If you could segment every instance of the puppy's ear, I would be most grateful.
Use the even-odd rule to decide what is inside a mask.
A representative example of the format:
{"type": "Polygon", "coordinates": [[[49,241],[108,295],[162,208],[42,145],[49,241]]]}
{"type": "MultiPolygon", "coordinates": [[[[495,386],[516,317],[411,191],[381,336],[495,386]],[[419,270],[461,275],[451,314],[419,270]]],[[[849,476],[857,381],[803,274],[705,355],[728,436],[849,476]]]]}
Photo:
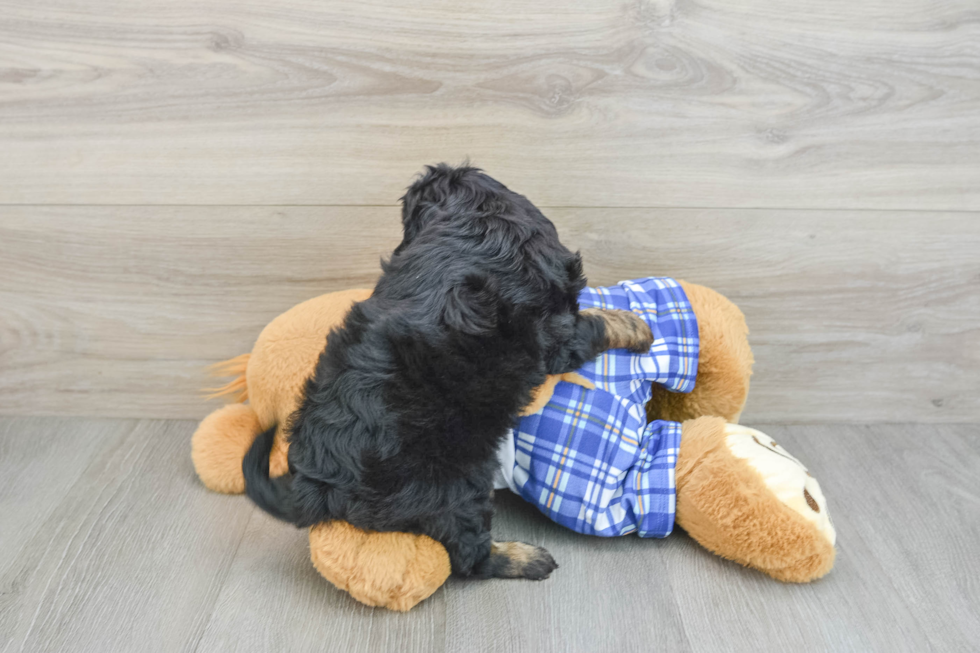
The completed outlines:
{"type": "Polygon", "coordinates": [[[583,264],[580,252],[576,252],[568,256],[565,261],[565,270],[570,281],[576,281],[583,277],[583,264]]]}
{"type": "Polygon", "coordinates": [[[423,222],[418,204],[418,194],[413,195],[407,194],[401,198],[403,203],[402,217],[403,229],[403,240],[394,251],[395,255],[399,253],[414,240],[421,228],[423,222]]]}
{"type": "Polygon", "coordinates": [[[480,274],[470,274],[461,282],[453,286],[447,297],[441,318],[448,328],[471,335],[487,335],[497,328],[500,316],[500,296],[491,278],[480,274]]]}
{"type": "Polygon", "coordinates": [[[587,285],[587,280],[583,273],[583,264],[580,252],[575,252],[565,261],[565,270],[568,276],[569,289],[577,294],[580,291],[587,285]]]}
{"type": "Polygon", "coordinates": [[[578,298],[581,291],[587,285],[587,281],[583,274],[583,266],[581,254],[577,252],[573,254],[569,253],[563,262],[565,275],[562,284],[555,287],[554,295],[556,303],[555,308],[556,312],[576,312],[578,308],[578,298]]]}
{"type": "Polygon", "coordinates": [[[414,181],[401,199],[402,207],[403,241],[394,252],[398,253],[406,247],[436,215],[435,209],[446,197],[450,191],[449,183],[454,177],[455,171],[444,163],[434,166],[426,166],[426,171],[414,181]]]}

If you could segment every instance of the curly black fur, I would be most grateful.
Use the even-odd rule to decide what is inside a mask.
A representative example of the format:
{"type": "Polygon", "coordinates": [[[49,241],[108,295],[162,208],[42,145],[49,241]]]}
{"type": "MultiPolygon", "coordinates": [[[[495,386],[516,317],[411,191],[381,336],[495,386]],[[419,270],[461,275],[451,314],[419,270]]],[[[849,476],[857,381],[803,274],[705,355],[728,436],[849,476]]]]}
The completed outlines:
{"type": "Polygon", "coordinates": [[[573,371],[605,349],[604,322],[597,317],[579,314],[577,296],[585,284],[580,256],[563,247],[553,224],[529,202],[476,168],[433,166],[403,196],[404,240],[382,266],[383,273],[371,297],[353,307],[341,328],[334,330],[305,389],[305,397],[290,423],[289,475],[270,482],[267,462],[273,431],[258,438],[244,464],[248,495],[263,509],[300,527],[339,518],[365,530],[422,532],[445,545],[455,573],[479,576],[501,575],[502,562],[491,557],[491,492],[498,445],[546,374],[573,371]]]}

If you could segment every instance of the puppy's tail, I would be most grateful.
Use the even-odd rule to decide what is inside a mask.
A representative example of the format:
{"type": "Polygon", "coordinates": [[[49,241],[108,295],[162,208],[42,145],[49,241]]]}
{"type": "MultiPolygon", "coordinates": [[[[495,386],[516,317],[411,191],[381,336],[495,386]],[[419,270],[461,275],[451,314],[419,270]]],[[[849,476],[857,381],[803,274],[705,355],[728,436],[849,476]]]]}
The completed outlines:
{"type": "Polygon", "coordinates": [[[292,475],[288,474],[272,479],[269,472],[270,455],[277,427],[273,426],[255,438],[242,463],[242,469],[245,480],[245,493],[257,506],[278,519],[294,524],[298,522],[297,510],[292,491],[292,475]]]}

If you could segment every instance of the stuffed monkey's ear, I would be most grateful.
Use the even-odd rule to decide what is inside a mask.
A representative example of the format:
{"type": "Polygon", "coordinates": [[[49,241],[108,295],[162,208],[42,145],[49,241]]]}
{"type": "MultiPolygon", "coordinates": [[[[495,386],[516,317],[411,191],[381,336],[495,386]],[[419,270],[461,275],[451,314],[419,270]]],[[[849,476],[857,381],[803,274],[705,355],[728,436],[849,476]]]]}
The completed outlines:
{"type": "Polygon", "coordinates": [[[441,318],[448,328],[471,335],[487,335],[497,328],[500,316],[500,297],[491,278],[481,274],[469,274],[465,279],[453,286],[447,297],[441,318]]]}

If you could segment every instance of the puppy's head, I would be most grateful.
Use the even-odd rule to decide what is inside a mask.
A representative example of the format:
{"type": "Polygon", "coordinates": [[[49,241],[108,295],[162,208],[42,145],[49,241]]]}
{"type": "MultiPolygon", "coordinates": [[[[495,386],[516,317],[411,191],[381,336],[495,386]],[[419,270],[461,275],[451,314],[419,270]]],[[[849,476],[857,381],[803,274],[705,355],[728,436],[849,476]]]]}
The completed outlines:
{"type": "Polygon", "coordinates": [[[396,254],[403,250],[423,231],[431,225],[450,219],[454,216],[464,215],[473,210],[478,210],[497,193],[507,189],[483,173],[480,169],[466,165],[454,167],[441,163],[434,166],[427,166],[425,171],[410,187],[402,199],[403,242],[394,250],[396,254]]]}
{"type": "Polygon", "coordinates": [[[435,248],[436,241],[449,242],[451,250],[439,271],[439,276],[454,278],[442,317],[447,325],[469,334],[488,332],[499,320],[500,311],[521,304],[536,306],[538,313],[576,313],[578,294],[586,284],[580,255],[570,251],[561,244],[555,226],[525,197],[509,189],[477,168],[466,165],[455,167],[443,163],[427,167],[402,198],[403,239],[394,255],[414,253],[414,258],[425,259],[419,270],[423,276],[440,254],[435,248]]]}

